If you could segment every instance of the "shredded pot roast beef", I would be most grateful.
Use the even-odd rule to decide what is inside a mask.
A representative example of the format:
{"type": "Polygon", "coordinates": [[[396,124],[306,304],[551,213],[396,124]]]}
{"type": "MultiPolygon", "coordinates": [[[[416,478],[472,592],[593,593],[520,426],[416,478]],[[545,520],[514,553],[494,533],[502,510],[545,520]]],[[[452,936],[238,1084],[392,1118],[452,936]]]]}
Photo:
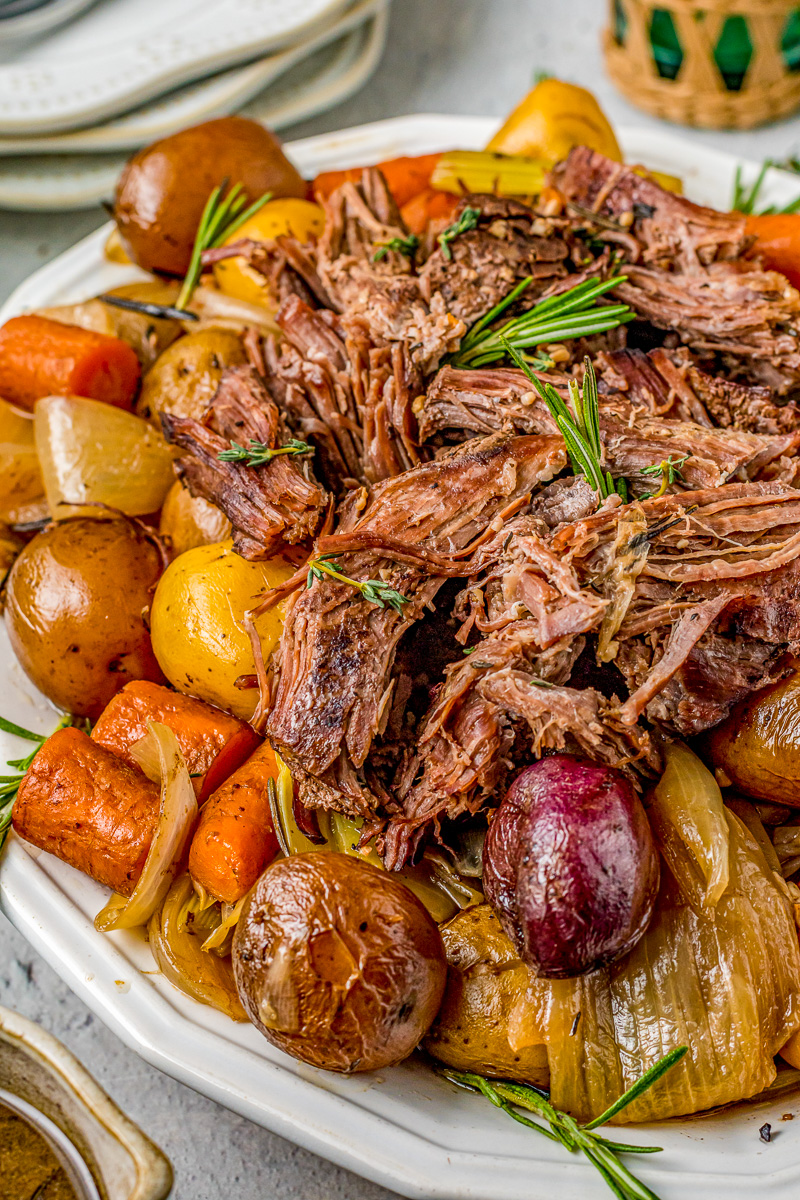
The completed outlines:
{"type": "Polygon", "coordinates": [[[219,504],[233,523],[236,548],[248,558],[266,557],[288,540],[337,574],[301,569],[290,585],[282,640],[261,685],[265,732],[292,770],[304,808],[329,808],[360,817],[390,867],[402,865],[449,820],[496,806],[506,777],[539,756],[560,749],[623,769],[639,788],[659,768],[661,735],[693,736],[721,721],[741,698],[789,673],[800,650],[800,414],[790,395],[800,384],[800,295],[752,256],[743,218],[694,205],[619,164],[579,147],[554,171],[547,212],[494,196],[464,196],[455,222],[470,210],[458,235],[438,240],[434,228],[415,251],[406,251],[408,232],[379,171],[343,185],[325,202],[326,226],[318,245],[300,246],[285,236],[269,247],[245,241],[223,251],[243,253],[273,291],[281,339],[247,338],[251,367],[229,369],[202,422],[161,415],[167,436],[184,450],[178,469],[193,492],[219,504]],[[627,302],[637,316],[628,347],[624,327],[555,355],[537,377],[568,399],[570,379],[584,376],[577,353],[589,352],[597,372],[603,469],[625,486],[603,500],[572,464],[549,406],[526,374],[500,360],[474,370],[451,362],[468,330],[525,279],[531,280],[504,320],[585,279],[604,279],[626,276],[602,302],[627,302]],[[313,444],[312,456],[278,456],[262,468],[220,461],[219,450],[251,438],[277,448],[292,436],[313,444]],[[396,598],[378,604],[370,582],[396,598]]]}

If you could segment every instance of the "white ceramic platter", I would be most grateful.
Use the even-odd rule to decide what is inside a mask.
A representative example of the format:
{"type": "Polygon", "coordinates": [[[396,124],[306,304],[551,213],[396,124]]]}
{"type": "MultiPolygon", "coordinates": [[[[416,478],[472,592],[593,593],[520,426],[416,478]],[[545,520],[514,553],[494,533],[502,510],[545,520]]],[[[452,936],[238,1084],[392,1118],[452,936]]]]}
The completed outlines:
{"type": "MultiPolygon", "coordinates": [[[[556,1196],[561,1200],[608,1200],[610,1194],[591,1166],[513,1123],[481,1099],[450,1087],[417,1060],[379,1074],[343,1078],[308,1068],[272,1049],[251,1026],[242,1026],[183,996],[155,971],[146,944],[133,933],[96,934],[91,920],[104,902],[105,890],[47,854],[29,853],[12,836],[0,868],[0,901],[6,914],[69,985],[114,1032],[152,1064],[243,1115],[379,1183],[420,1200],[526,1200],[556,1196]]],[[[796,1200],[800,1190],[800,1120],[781,1124],[781,1114],[798,1107],[786,1100],[740,1106],[716,1116],[627,1129],[625,1139],[664,1146],[664,1154],[635,1160],[635,1170],[663,1200],[796,1200]],[[760,1142],[757,1129],[768,1120],[777,1134],[769,1145],[760,1142]]],[[[295,143],[288,150],[304,173],[451,147],[480,148],[496,125],[487,119],[419,116],[387,121],[295,143]]],[[[107,230],[103,228],[39,271],[17,290],[0,313],[0,320],[33,307],[79,300],[136,277],[136,270],[108,264],[101,254],[107,230]]],[[[733,157],[651,131],[622,133],[628,157],[684,176],[691,196],[725,206],[736,166],[733,157]]],[[[0,713],[42,733],[55,727],[56,714],[24,677],[0,633],[0,713]]],[[[770,181],[771,199],[786,201],[799,192],[798,181],[775,173],[770,181]]],[[[30,747],[0,734],[0,762],[30,747]]]]}
{"type": "Polygon", "coordinates": [[[365,21],[387,7],[389,0],[355,0],[344,12],[322,23],[310,38],[246,66],[230,69],[168,93],[149,104],[92,127],[50,135],[10,137],[0,137],[0,157],[28,155],[90,153],[135,149],[192,124],[232,112],[256,98],[256,103],[267,104],[273,91],[272,85],[298,64],[306,61],[319,50],[361,26],[365,21]],[[269,95],[261,96],[269,88],[269,95]]]}
{"type": "Polygon", "coordinates": [[[347,0],[168,0],[100,0],[88,13],[47,37],[20,48],[16,47],[0,68],[0,134],[49,133],[93,123],[139,105],[166,90],[311,37],[320,23],[337,15],[347,6],[347,0]]]}
{"type": "MultiPolygon", "coordinates": [[[[363,21],[359,26],[305,58],[239,111],[277,130],[315,115],[341,102],[360,89],[376,68],[384,49],[388,24],[388,0],[369,0],[375,15],[363,21]]],[[[23,211],[53,211],[91,208],[113,194],[114,187],[128,154],[92,154],[52,154],[41,157],[0,157],[0,208],[23,211]]],[[[179,122],[180,127],[191,124],[195,118],[179,122]]],[[[222,110],[230,111],[231,105],[225,104],[222,110]]]]}

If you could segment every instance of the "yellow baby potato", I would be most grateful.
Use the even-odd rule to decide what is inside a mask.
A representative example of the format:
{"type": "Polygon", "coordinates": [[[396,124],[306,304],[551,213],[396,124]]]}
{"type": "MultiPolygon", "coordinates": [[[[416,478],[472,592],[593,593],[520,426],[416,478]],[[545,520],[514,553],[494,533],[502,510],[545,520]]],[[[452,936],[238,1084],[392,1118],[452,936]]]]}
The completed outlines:
{"type": "MultiPolygon", "coordinates": [[[[282,235],[291,235],[302,243],[319,236],[324,228],[324,214],[320,206],[304,199],[280,198],[269,202],[234,233],[226,244],[245,239],[266,242],[282,235]]],[[[262,305],[269,301],[269,294],[262,277],[240,256],[218,262],[213,269],[217,284],[222,291],[236,298],[252,303],[262,305]]]]}

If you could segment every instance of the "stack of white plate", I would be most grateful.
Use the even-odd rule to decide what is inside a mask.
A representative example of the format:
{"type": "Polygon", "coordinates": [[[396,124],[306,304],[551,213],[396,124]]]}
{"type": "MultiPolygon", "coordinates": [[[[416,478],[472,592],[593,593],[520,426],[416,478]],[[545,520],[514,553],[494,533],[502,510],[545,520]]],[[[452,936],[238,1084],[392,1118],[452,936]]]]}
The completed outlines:
{"type": "Polygon", "coordinates": [[[84,209],[111,195],[119,171],[132,150],[189,125],[235,111],[278,129],[330,108],[359,89],[376,67],[385,45],[389,0],[94,0],[0,0],[0,207],[22,210],[84,209]]]}

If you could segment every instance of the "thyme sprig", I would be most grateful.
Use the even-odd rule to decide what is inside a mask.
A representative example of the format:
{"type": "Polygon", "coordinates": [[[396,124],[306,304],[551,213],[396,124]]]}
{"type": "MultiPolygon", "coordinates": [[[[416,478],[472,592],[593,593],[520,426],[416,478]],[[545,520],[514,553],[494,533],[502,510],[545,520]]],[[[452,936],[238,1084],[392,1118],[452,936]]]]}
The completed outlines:
{"type": "Polygon", "coordinates": [[[409,258],[413,258],[419,245],[419,239],[417,235],[411,233],[407,238],[395,237],[385,242],[377,243],[377,248],[372,257],[372,262],[377,262],[388,256],[389,251],[395,251],[409,258]]]}
{"type": "Polygon", "coordinates": [[[593,335],[611,330],[634,319],[634,314],[625,303],[598,305],[598,298],[626,281],[627,277],[621,274],[603,281],[585,280],[566,291],[540,301],[530,310],[509,320],[498,328],[490,328],[530,285],[532,277],[525,278],[511,290],[507,296],[473,325],[450,360],[452,365],[459,368],[477,368],[502,358],[507,354],[506,342],[519,351],[526,351],[538,345],[593,335]]]}
{"type": "Polygon", "coordinates": [[[602,463],[603,454],[599,425],[599,405],[596,378],[592,364],[587,355],[584,360],[585,370],[582,390],[574,379],[569,379],[570,408],[551,384],[543,385],[525,360],[510,343],[506,341],[506,352],[531,381],[546,404],[564,440],[574,473],[584,475],[601,500],[618,493],[627,502],[627,487],[623,478],[615,481],[610,472],[604,470],[602,463]]]}
{"type": "Polygon", "coordinates": [[[351,586],[361,593],[362,597],[382,609],[388,606],[402,615],[403,606],[410,602],[410,598],[384,581],[372,579],[364,581],[356,580],[339,571],[332,565],[340,556],[335,553],[322,555],[310,562],[307,578],[307,588],[311,588],[315,580],[322,581],[324,574],[351,586]]]}
{"type": "Polygon", "coordinates": [[[229,462],[243,462],[246,467],[259,467],[267,464],[277,457],[283,455],[300,455],[314,452],[314,446],[308,443],[294,439],[287,442],[283,447],[271,447],[254,439],[250,439],[247,448],[232,440],[230,444],[231,448],[218,453],[217,457],[220,461],[229,462]]]}
{"type": "Polygon", "coordinates": [[[441,248],[443,257],[448,261],[452,260],[452,251],[449,244],[464,233],[476,228],[481,214],[480,209],[466,206],[456,221],[443,230],[438,236],[437,240],[441,248]]]}
{"type": "Polygon", "coordinates": [[[224,195],[229,183],[227,178],[209,195],[198,226],[189,267],[176,303],[177,309],[182,310],[186,308],[199,281],[202,271],[202,255],[204,251],[219,247],[271,199],[272,193],[268,192],[246,207],[246,195],[242,183],[237,183],[224,195]]]}
{"type": "MultiPolygon", "coordinates": [[[[0,716],[0,731],[37,743],[35,748],[27,755],[17,760],[7,760],[6,765],[15,773],[0,777],[0,851],[4,845],[11,822],[13,804],[16,799],[19,787],[24,776],[42,745],[51,735],[40,735],[24,728],[0,716]]],[[[64,714],[53,733],[74,723],[71,714],[64,714]]]]}
{"type": "Polygon", "coordinates": [[[511,1082],[491,1081],[479,1075],[440,1068],[440,1074],[458,1086],[480,1093],[495,1106],[519,1123],[560,1144],[571,1153],[581,1152],[597,1170],[618,1200],[658,1200],[656,1194],[638,1179],[620,1160],[620,1154],[648,1154],[661,1152],[662,1147],[634,1145],[610,1140],[594,1132],[601,1125],[605,1124],[645,1092],[686,1055],[688,1047],[684,1045],[673,1050],[652,1066],[601,1115],[583,1126],[568,1114],[554,1107],[544,1092],[529,1085],[511,1082]],[[519,1112],[520,1107],[536,1115],[540,1121],[534,1121],[519,1112]]]}
{"type": "Polygon", "coordinates": [[[642,468],[639,473],[645,476],[656,476],[661,475],[661,484],[657,491],[643,494],[640,499],[658,498],[664,494],[668,486],[678,481],[684,482],[684,477],[681,469],[691,456],[689,453],[680,457],[670,456],[658,463],[642,468]]]}
{"type": "Polygon", "coordinates": [[[766,159],[763,164],[758,175],[752,185],[747,186],[742,183],[742,167],[738,164],[735,172],[733,194],[731,202],[731,210],[747,215],[791,214],[800,211],[800,196],[783,207],[772,205],[756,208],[767,172],[772,168],[793,170],[794,168],[778,160],[766,159]]]}

